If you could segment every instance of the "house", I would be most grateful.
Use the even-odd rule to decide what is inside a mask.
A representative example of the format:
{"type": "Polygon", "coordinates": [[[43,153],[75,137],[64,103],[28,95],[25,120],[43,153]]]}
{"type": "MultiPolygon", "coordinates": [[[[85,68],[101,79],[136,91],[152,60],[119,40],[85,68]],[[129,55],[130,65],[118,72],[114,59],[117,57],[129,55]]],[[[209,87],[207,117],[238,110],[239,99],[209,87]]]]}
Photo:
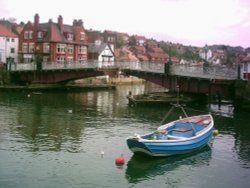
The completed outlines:
{"type": "Polygon", "coordinates": [[[135,46],[145,46],[146,44],[146,38],[144,36],[132,35],[134,36],[130,37],[130,45],[135,46]]]}
{"type": "Polygon", "coordinates": [[[147,55],[150,62],[165,63],[167,63],[169,60],[169,56],[167,54],[161,53],[148,52],[147,55]]]}
{"type": "Polygon", "coordinates": [[[241,69],[240,73],[241,71],[241,79],[248,80],[250,80],[250,53],[248,54],[247,55],[243,60],[242,63],[241,69]]]}
{"type": "Polygon", "coordinates": [[[100,31],[95,30],[91,29],[90,30],[86,30],[87,37],[88,39],[88,43],[94,43],[99,41],[100,42],[104,42],[104,37],[102,36],[102,32],[100,31]]]}
{"type": "Polygon", "coordinates": [[[199,51],[199,56],[204,60],[209,61],[209,59],[211,59],[213,57],[212,52],[212,50],[207,48],[207,47],[204,48],[199,51]]]}
{"type": "Polygon", "coordinates": [[[18,56],[18,42],[19,40],[17,34],[16,34],[7,26],[5,24],[1,22],[0,25],[0,63],[7,63],[7,59],[10,58],[11,61],[17,62],[18,56]]]}
{"type": "Polygon", "coordinates": [[[19,46],[20,62],[28,63],[34,61],[38,61],[38,57],[43,62],[59,63],[72,62],[82,62],[87,61],[87,39],[86,32],[84,28],[82,20],[74,20],[72,25],[68,25],[64,24],[62,16],[59,16],[57,23],[52,22],[51,18],[48,23],[40,23],[40,18],[37,13],[34,17],[34,23],[29,22],[25,24],[23,29],[19,37],[19,46]]]}
{"type": "Polygon", "coordinates": [[[149,59],[147,55],[141,54],[140,54],[136,55],[136,56],[140,62],[149,62],[149,59]]]}
{"type": "Polygon", "coordinates": [[[100,43],[96,42],[88,45],[88,56],[89,60],[96,61],[97,61],[103,65],[106,66],[113,66],[114,64],[114,50],[111,45],[110,45],[106,43],[100,43]]]}
{"type": "Polygon", "coordinates": [[[116,49],[115,50],[115,57],[116,61],[125,62],[137,62],[139,61],[137,57],[133,54],[133,52],[126,48],[118,48],[116,49]]]}
{"type": "Polygon", "coordinates": [[[153,48],[158,48],[158,42],[156,40],[152,39],[148,39],[147,41],[146,39],[146,46],[148,49],[153,48]]]}
{"type": "Polygon", "coordinates": [[[114,46],[111,48],[115,48],[116,47],[117,37],[116,32],[108,30],[105,30],[102,35],[104,40],[104,43],[106,43],[110,45],[110,46],[114,46]]]}

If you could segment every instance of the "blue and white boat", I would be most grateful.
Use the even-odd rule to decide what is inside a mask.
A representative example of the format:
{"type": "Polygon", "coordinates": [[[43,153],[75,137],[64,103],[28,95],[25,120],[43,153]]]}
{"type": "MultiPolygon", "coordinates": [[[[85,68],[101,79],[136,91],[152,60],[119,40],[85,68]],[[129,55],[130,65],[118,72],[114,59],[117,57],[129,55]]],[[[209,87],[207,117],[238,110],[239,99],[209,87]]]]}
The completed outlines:
{"type": "Polygon", "coordinates": [[[188,153],[200,149],[208,144],[212,138],[213,134],[214,121],[212,115],[206,114],[207,115],[202,115],[183,118],[177,120],[160,126],[157,130],[143,135],[136,134],[127,138],[127,144],[130,150],[135,153],[143,153],[152,156],[166,156],[182,154],[188,153]]]}

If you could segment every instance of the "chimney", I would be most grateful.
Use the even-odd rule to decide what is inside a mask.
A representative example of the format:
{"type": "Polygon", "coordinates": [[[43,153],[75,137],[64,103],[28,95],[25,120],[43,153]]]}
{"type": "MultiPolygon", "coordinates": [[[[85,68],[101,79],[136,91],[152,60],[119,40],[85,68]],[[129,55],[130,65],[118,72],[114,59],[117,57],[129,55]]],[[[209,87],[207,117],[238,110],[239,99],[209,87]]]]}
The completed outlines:
{"type": "Polygon", "coordinates": [[[79,19],[78,22],[78,26],[83,26],[83,22],[82,19],[79,19]]]}
{"type": "Polygon", "coordinates": [[[63,19],[61,15],[59,15],[58,20],[58,25],[60,30],[62,30],[63,26],[63,19]]]}
{"type": "Polygon", "coordinates": [[[76,26],[77,24],[77,20],[75,18],[73,21],[73,26],[76,26]]]}
{"type": "Polygon", "coordinates": [[[39,15],[37,14],[35,14],[34,19],[34,24],[35,28],[38,28],[39,24],[39,15]]]}

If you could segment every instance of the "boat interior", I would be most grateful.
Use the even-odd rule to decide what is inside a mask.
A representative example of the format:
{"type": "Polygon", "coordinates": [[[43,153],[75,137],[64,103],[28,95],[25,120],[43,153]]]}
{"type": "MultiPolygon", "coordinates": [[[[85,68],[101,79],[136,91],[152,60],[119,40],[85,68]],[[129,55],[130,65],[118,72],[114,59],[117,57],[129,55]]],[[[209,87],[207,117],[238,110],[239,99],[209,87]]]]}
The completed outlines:
{"type": "Polygon", "coordinates": [[[178,121],[171,123],[169,127],[168,125],[167,128],[158,128],[157,131],[151,133],[146,135],[142,136],[143,139],[154,140],[179,140],[183,139],[190,138],[196,135],[201,131],[205,129],[211,122],[211,117],[207,115],[206,115],[198,117],[182,119],[178,121]]]}

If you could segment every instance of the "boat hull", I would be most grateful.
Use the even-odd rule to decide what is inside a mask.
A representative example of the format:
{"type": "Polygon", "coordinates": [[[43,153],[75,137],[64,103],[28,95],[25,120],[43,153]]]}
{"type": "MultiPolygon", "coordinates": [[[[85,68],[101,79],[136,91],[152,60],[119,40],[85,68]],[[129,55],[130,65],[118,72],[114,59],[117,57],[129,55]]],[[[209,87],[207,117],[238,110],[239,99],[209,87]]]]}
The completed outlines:
{"type": "Polygon", "coordinates": [[[212,137],[212,128],[209,130],[204,134],[203,135],[188,139],[182,140],[175,140],[177,141],[169,140],[162,140],[158,141],[154,140],[150,141],[151,140],[145,140],[134,137],[128,138],[127,140],[127,144],[130,150],[135,153],[143,153],[152,156],[166,156],[182,154],[189,153],[199,149],[207,145],[210,141],[212,137]]]}

